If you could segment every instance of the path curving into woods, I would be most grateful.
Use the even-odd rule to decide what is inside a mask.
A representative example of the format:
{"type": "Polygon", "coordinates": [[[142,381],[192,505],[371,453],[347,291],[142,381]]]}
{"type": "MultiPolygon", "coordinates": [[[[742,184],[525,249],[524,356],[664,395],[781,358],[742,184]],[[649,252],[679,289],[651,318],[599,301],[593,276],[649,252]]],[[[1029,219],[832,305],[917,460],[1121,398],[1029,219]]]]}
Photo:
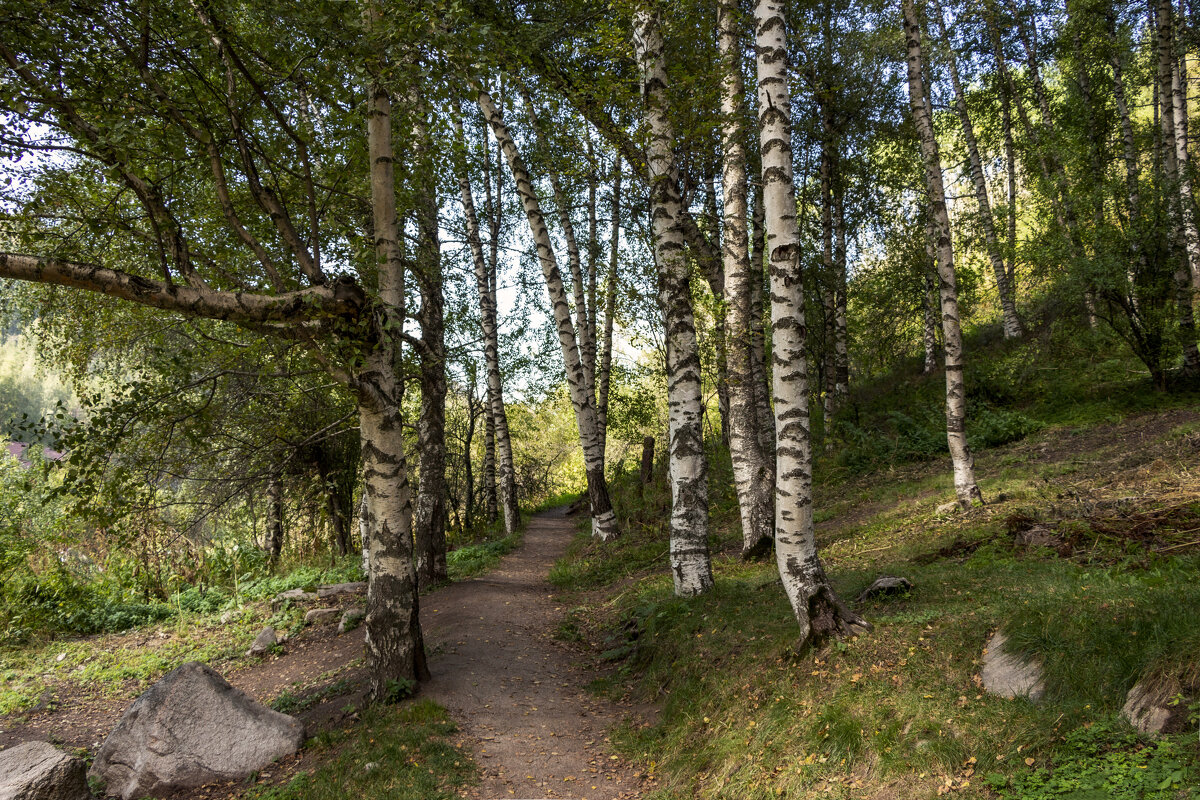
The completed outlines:
{"type": "MultiPolygon", "coordinates": [[[[635,768],[614,755],[606,734],[630,710],[594,698],[585,687],[596,676],[587,654],[552,637],[565,611],[555,600],[547,576],[555,561],[564,554],[577,526],[564,507],[535,515],[527,526],[522,545],[483,576],[440,588],[421,597],[422,623],[434,678],[421,688],[421,694],[445,706],[460,729],[459,744],[470,750],[481,769],[481,783],[464,791],[463,796],[480,800],[507,798],[582,798],[588,800],[623,800],[640,797],[642,781],[635,768]]],[[[225,674],[230,683],[264,703],[297,686],[314,687],[347,677],[354,688],[299,714],[311,733],[355,722],[346,709],[362,702],[367,677],[361,666],[362,632],[337,637],[331,624],[307,629],[287,643],[286,653],[259,661],[243,662],[225,674]]],[[[132,700],[131,695],[113,696],[75,686],[52,691],[53,701],[21,716],[0,717],[0,748],[31,739],[52,740],[66,747],[95,751],[132,700]]],[[[307,749],[272,768],[269,783],[282,784],[298,771],[318,766],[320,758],[307,749]]],[[[175,799],[237,797],[241,788],[227,785],[177,793],[175,799]]],[[[130,635],[132,648],[155,648],[160,642],[152,631],[130,635]]],[[[139,694],[147,685],[129,688],[139,694]]]]}
{"type": "Polygon", "coordinates": [[[483,772],[482,782],[465,793],[470,798],[584,798],[591,800],[640,797],[642,784],[635,769],[614,756],[605,736],[622,718],[621,710],[594,698],[585,688],[595,674],[578,651],[552,637],[564,614],[546,577],[553,563],[565,553],[577,523],[561,508],[533,516],[526,530],[522,546],[484,576],[449,586],[422,598],[422,616],[434,677],[421,692],[445,706],[459,725],[483,772]]]}

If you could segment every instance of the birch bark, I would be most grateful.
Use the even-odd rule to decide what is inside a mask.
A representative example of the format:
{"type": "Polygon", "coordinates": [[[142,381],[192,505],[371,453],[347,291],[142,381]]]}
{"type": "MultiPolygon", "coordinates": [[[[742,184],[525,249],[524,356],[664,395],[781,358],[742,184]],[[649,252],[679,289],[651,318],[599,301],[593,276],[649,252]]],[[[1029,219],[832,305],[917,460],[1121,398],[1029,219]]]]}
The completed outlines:
{"type": "Polygon", "coordinates": [[[621,160],[619,156],[614,161],[613,182],[611,192],[611,212],[608,273],[605,288],[605,308],[603,332],[601,336],[597,382],[597,406],[600,435],[606,442],[607,436],[614,324],[616,312],[619,275],[619,252],[622,174],[621,160]]]}
{"type": "Polygon", "coordinates": [[[738,499],[743,538],[742,557],[759,558],[769,552],[773,539],[773,477],[758,432],[759,422],[753,352],[753,294],[761,291],[761,261],[756,271],[751,262],[748,223],[748,202],[744,86],[741,68],[743,48],[739,22],[740,11],[737,0],[723,0],[718,8],[719,43],[722,74],[721,96],[723,163],[723,225],[722,252],[725,276],[726,348],[729,389],[729,438],[734,481],[738,499]]]}
{"type": "Polygon", "coordinates": [[[374,240],[378,267],[379,318],[380,342],[370,350],[357,376],[362,462],[365,488],[363,530],[368,566],[368,586],[366,627],[366,663],[371,675],[371,694],[377,698],[387,697],[395,681],[425,680],[429,677],[419,618],[418,587],[413,561],[412,528],[412,492],[409,480],[399,402],[403,386],[394,369],[398,360],[396,341],[404,309],[404,265],[401,256],[395,204],[396,193],[391,136],[391,97],[382,84],[374,84],[369,90],[367,119],[374,240]]]}
{"type": "Polygon", "coordinates": [[[907,55],[910,107],[921,143],[931,215],[937,236],[936,249],[945,358],[947,438],[952,460],[955,486],[959,504],[965,509],[983,499],[975,479],[972,458],[965,434],[965,400],[963,348],[958,310],[952,241],[948,213],[946,208],[940,156],[927,99],[922,70],[922,51],[920,23],[913,0],[902,0],[907,55]]]}
{"type": "Polygon", "coordinates": [[[800,648],[832,636],[852,634],[869,627],[837,597],[827,577],[816,549],[813,523],[810,426],[803,285],[799,261],[799,234],[792,163],[790,98],[787,82],[787,49],[784,4],[779,0],[758,0],[755,7],[758,114],[767,251],[770,273],[776,442],[776,482],[775,533],[777,566],[787,595],[800,627],[800,648]]]}
{"type": "Polygon", "coordinates": [[[1004,339],[1019,338],[1023,333],[1023,327],[1017,314],[1014,295],[1009,280],[996,231],[985,175],[973,123],[969,113],[958,69],[957,58],[948,36],[939,2],[935,6],[934,17],[945,46],[957,113],[968,152],[968,157],[978,210],[978,215],[984,234],[987,254],[992,267],[1002,310],[1003,329],[1004,339]]]}
{"type": "Polygon", "coordinates": [[[444,305],[436,181],[428,179],[436,174],[429,160],[432,146],[418,97],[418,118],[413,127],[414,153],[418,167],[416,174],[422,185],[412,187],[416,196],[416,223],[418,239],[415,255],[415,275],[421,303],[416,317],[421,329],[421,339],[419,348],[421,402],[417,426],[417,446],[419,461],[419,478],[414,520],[415,559],[419,584],[424,587],[447,580],[446,543],[447,507],[445,412],[447,385],[445,367],[444,305]]]}
{"type": "Polygon", "coordinates": [[[668,450],[672,505],[670,524],[670,557],[675,593],[679,596],[693,596],[710,592],[713,582],[708,544],[707,462],[704,448],[702,424],[701,366],[694,323],[684,237],[678,221],[682,205],[674,180],[673,129],[666,107],[667,80],[660,23],[657,15],[640,8],[634,14],[633,48],[641,73],[645,115],[649,130],[648,162],[652,229],[660,289],[659,298],[665,324],[668,397],[668,450]]]}
{"type": "MultiPolygon", "coordinates": [[[[515,481],[515,470],[500,368],[498,320],[496,304],[489,264],[485,256],[479,232],[479,225],[465,159],[461,159],[458,165],[460,190],[468,243],[472,254],[484,341],[484,350],[487,375],[487,394],[489,405],[489,418],[494,434],[494,443],[499,469],[500,506],[503,516],[506,533],[511,534],[519,527],[520,517],[515,481]]],[[[465,153],[465,142],[460,121],[456,118],[454,122],[459,140],[465,153]]]]}
{"type": "Polygon", "coordinates": [[[603,452],[600,443],[594,393],[589,394],[583,366],[561,275],[541,208],[526,168],[499,110],[488,93],[478,88],[478,103],[504,153],[514,179],[536,247],[552,309],[562,351],[568,387],[576,417],[583,451],[592,515],[593,535],[604,541],[614,538],[619,532],[616,517],[611,505],[604,470],[603,452]]]}

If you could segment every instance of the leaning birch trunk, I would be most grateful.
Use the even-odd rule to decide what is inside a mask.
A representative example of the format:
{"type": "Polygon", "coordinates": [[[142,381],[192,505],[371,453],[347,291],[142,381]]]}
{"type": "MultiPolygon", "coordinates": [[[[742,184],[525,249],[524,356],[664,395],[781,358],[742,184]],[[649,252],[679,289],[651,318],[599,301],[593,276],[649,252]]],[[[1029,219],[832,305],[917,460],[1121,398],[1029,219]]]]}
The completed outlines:
{"type": "MultiPolygon", "coordinates": [[[[419,456],[419,482],[414,517],[415,560],[419,584],[423,587],[447,580],[447,504],[445,419],[447,387],[445,358],[444,303],[438,220],[438,201],[435,181],[429,181],[424,188],[417,189],[416,220],[419,240],[416,249],[416,275],[421,304],[416,316],[421,329],[421,345],[419,349],[421,402],[417,428],[417,448],[419,456]]],[[[424,120],[418,120],[413,129],[417,157],[423,168],[418,174],[428,176],[433,174],[432,164],[428,162],[431,144],[424,120]]]]}
{"type": "Polygon", "coordinates": [[[940,155],[926,97],[922,70],[921,31],[913,0],[902,0],[908,67],[910,106],[922,149],[931,215],[937,236],[936,247],[945,356],[947,437],[952,460],[955,486],[959,504],[965,509],[983,498],[975,479],[972,458],[965,434],[965,400],[963,347],[958,310],[952,241],[943,185],[940,155]]]}
{"type": "Polygon", "coordinates": [[[766,235],[771,282],[776,446],[776,487],[775,532],[777,564],[784,588],[800,627],[799,649],[829,637],[853,634],[868,628],[834,593],[816,549],[813,515],[805,319],[790,130],[791,114],[787,75],[786,22],[780,0],[758,0],[755,8],[759,122],[766,235]]]}
{"type": "Polygon", "coordinates": [[[611,379],[613,335],[618,289],[621,189],[622,185],[621,160],[619,155],[614,162],[614,173],[611,197],[611,214],[609,252],[609,266],[605,289],[605,312],[597,375],[597,410],[600,438],[607,443],[608,413],[611,379]]]}
{"type": "MultiPolygon", "coordinates": [[[[468,242],[472,255],[480,307],[481,326],[484,334],[484,350],[487,373],[489,418],[494,429],[495,447],[500,473],[500,502],[506,533],[513,534],[519,525],[520,517],[516,490],[514,460],[504,399],[499,357],[499,339],[496,303],[492,290],[489,265],[485,259],[470,182],[465,162],[459,164],[460,175],[459,182],[468,242]]],[[[454,120],[460,142],[465,144],[460,121],[454,120]]]]}
{"type": "Polygon", "coordinates": [[[948,38],[939,1],[934,16],[942,39],[947,42],[946,52],[955,100],[955,106],[968,152],[968,158],[978,209],[978,216],[983,230],[987,255],[991,264],[1001,305],[1004,339],[1014,339],[1023,335],[1023,328],[1017,314],[1013,289],[1010,284],[996,230],[984,171],[973,123],[970,116],[960,78],[956,56],[948,38]]]}
{"type": "Polygon", "coordinates": [[[740,11],[736,0],[722,0],[718,10],[719,41],[722,75],[721,99],[723,159],[723,225],[722,250],[725,278],[727,372],[729,384],[729,436],[734,482],[738,498],[743,537],[742,558],[760,558],[769,552],[773,539],[773,478],[758,432],[758,413],[753,356],[753,294],[760,291],[761,271],[752,269],[748,225],[748,195],[744,119],[744,86],[741,68],[743,47],[738,28],[740,11]]]}
{"type": "Polygon", "coordinates": [[[600,444],[594,393],[589,393],[561,275],[541,208],[523,161],[497,107],[488,93],[479,88],[478,103],[504,153],[514,179],[535,244],[550,302],[563,356],[568,387],[576,417],[584,459],[592,517],[593,535],[604,542],[619,534],[617,520],[610,501],[604,470],[604,459],[600,444]]]}
{"type": "Polygon", "coordinates": [[[379,700],[389,696],[398,682],[417,681],[429,678],[420,625],[416,576],[413,563],[412,536],[412,492],[408,477],[403,428],[399,403],[403,385],[396,374],[397,352],[395,335],[404,310],[404,264],[401,256],[396,219],[390,96],[382,84],[370,86],[367,116],[374,240],[379,276],[378,343],[368,352],[358,373],[358,407],[365,492],[364,548],[368,554],[368,584],[366,628],[366,664],[371,677],[371,695],[379,700]]]}
{"type": "Polygon", "coordinates": [[[640,8],[634,15],[633,47],[641,71],[645,112],[649,133],[648,160],[652,231],[665,329],[668,396],[668,450],[672,505],[670,524],[670,559],[676,595],[686,597],[707,593],[713,586],[708,540],[707,464],[704,448],[702,422],[701,368],[690,295],[688,268],[684,253],[685,243],[678,221],[682,206],[672,175],[674,134],[666,109],[667,80],[659,18],[640,8]]]}

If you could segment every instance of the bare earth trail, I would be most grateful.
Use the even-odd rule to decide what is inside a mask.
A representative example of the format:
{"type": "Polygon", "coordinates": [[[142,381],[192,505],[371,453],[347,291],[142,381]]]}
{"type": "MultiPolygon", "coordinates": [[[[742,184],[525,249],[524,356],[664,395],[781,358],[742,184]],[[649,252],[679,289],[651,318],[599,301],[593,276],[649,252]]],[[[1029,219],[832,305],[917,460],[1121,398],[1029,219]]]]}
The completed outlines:
{"type": "MultiPolygon", "coordinates": [[[[422,687],[421,694],[445,705],[460,728],[460,744],[470,750],[481,768],[481,783],[465,791],[468,798],[585,798],[591,800],[640,797],[641,779],[632,767],[613,757],[605,733],[622,719],[623,709],[595,700],[584,688],[595,675],[583,654],[551,636],[562,615],[546,577],[554,562],[565,553],[576,524],[559,509],[533,516],[520,547],[483,576],[444,587],[421,597],[422,621],[434,679],[422,687]]],[[[230,683],[265,703],[287,690],[327,683],[332,675],[355,682],[353,693],[330,698],[301,714],[311,732],[351,721],[343,709],[362,700],[362,633],[337,637],[331,625],[308,628],[288,642],[284,655],[240,664],[225,674],[230,683]]],[[[131,701],[128,697],[113,697],[76,688],[59,694],[55,703],[18,719],[0,716],[0,748],[29,739],[50,739],[70,748],[97,749],[131,701]]],[[[273,769],[272,783],[284,783],[295,770],[316,766],[307,750],[273,769]]],[[[158,639],[151,633],[139,646],[154,647],[158,639]]],[[[175,798],[200,797],[200,793],[181,792],[175,798]]]]}
{"type": "Polygon", "coordinates": [[[467,793],[472,798],[582,798],[603,800],[640,797],[641,782],[634,770],[614,757],[605,740],[607,730],[622,720],[618,709],[594,699],[584,687],[594,674],[575,651],[551,636],[562,616],[546,578],[552,564],[565,553],[576,524],[559,509],[534,516],[525,532],[523,546],[482,577],[456,584],[422,598],[422,615],[434,678],[421,692],[445,706],[460,725],[483,771],[482,783],[467,793]]]}

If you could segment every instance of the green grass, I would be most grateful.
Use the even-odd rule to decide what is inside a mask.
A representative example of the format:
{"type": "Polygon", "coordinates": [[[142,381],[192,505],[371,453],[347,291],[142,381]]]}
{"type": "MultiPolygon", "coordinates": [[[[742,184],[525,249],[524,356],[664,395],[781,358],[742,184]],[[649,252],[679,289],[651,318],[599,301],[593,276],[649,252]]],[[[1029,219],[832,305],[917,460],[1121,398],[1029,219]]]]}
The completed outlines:
{"type": "Polygon", "coordinates": [[[514,550],[520,545],[522,538],[522,529],[511,535],[488,541],[463,546],[450,551],[447,555],[447,566],[450,581],[461,581],[481,574],[492,568],[501,558],[514,550]]]}
{"type": "Polygon", "coordinates": [[[254,788],[241,796],[247,800],[344,800],[348,798],[371,798],[375,800],[440,800],[459,796],[459,790],[477,781],[477,769],[468,752],[458,748],[452,738],[457,729],[444,709],[428,699],[392,706],[373,706],[366,710],[360,723],[353,729],[315,740],[308,745],[324,757],[320,765],[297,774],[284,786],[254,788]]]}
{"type": "MultiPolygon", "coordinates": [[[[1194,407],[1196,395],[1151,393],[1124,357],[1040,340],[978,354],[973,398],[999,418],[1021,423],[978,451],[976,469],[988,506],[968,513],[936,514],[935,507],[954,497],[948,459],[896,457],[897,448],[850,465],[842,452],[821,458],[815,488],[819,546],[835,587],[843,598],[853,598],[879,574],[904,574],[915,586],[908,595],[853,605],[875,626],[867,635],[797,657],[796,624],[771,561],[751,565],[737,560],[738,522],[724,462],[715,460],[710,477],[715,590],[704,598],[675,599],[666,565],[669,498],[661,473],[651,487],[616,480],[612,493],[624,534],[604,545],[580,534],[550,576],[574,607],[555,635],[587,641],[614,669],[594,687],[607,697],[662,704],[657,725],[620,728],[614,737],[617,747],[657,778],[649,798],[936,797],[940,790],[963,797],[1029,800],[1147,797],[1156,800],[1192,798],[1200,781],[1197,729],[1153,741],[1135,734],[1117,715],[1131,686],[1144,678],[1175,686],[1194,700],[1200,698],[1200,560],[1189,501],[1195,498],[1195,423],[1138,415],[1194,407]],[[981,652],[991,632],[1002,625],[1013,647],[1043,662],[1047,694],[1040,704],[994,698],[978,685],[981,652]],[[1007,520],[1023,515],[1052,528],[1073,543],[1070,557],[1017,545],[1007,520]],[[1135,498],[1128,507],[1111,504],[1126,494],[1135,498]],[[1023,388],[1021,397],[1000,392],[1005,386],[1023,388]]],[[[896,437],[897,416],[925,403],[940,403],[941,377],[859,387],[852,413],[872,436],[896,437]]]]}

